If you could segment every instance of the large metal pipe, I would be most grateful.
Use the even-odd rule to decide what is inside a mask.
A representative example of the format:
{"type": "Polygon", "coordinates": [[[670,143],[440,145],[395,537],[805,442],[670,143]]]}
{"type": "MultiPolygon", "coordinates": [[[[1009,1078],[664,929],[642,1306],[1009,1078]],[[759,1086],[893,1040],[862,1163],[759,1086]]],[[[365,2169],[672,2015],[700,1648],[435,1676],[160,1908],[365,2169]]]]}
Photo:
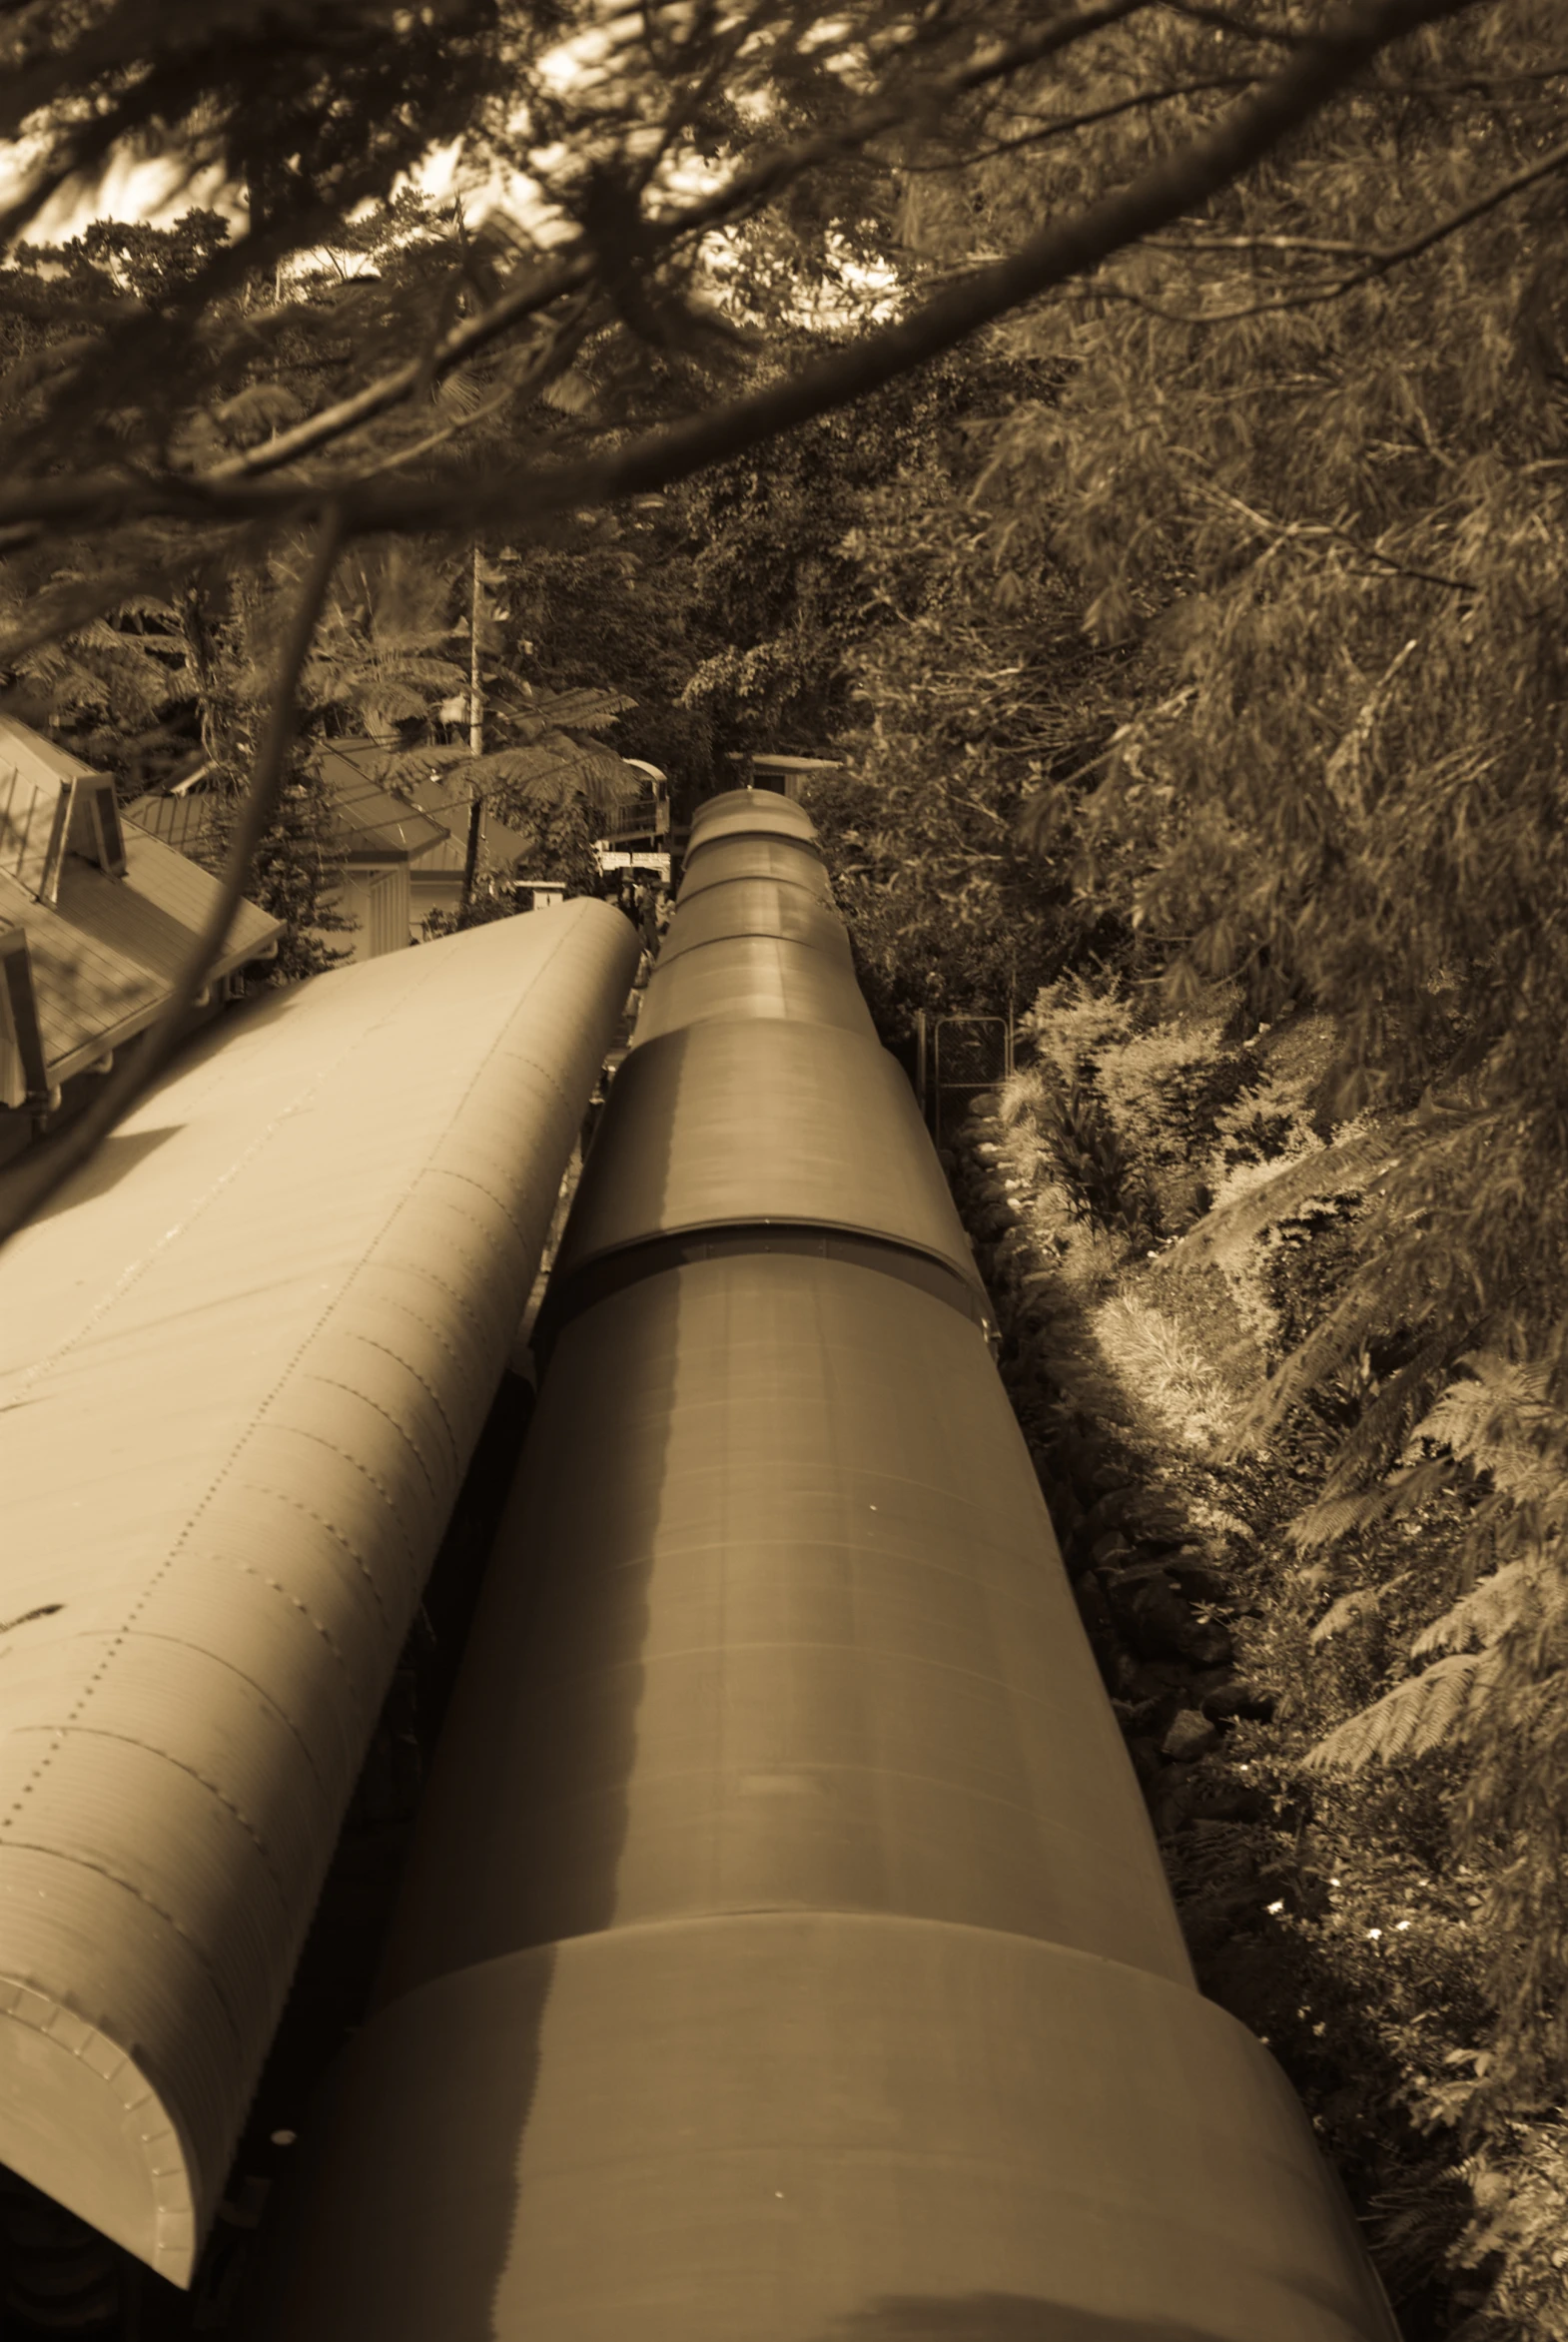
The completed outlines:
{"type": "Polygon", "coordinates": [[[0,2160],[175,2281],[185,2284],[219,2197],[377,1713],[534,1278],[562,1172],[636,961],[629,927],[603,905],[582,903],[547,923],[521,919],[326,976],[237,1012],[157,1088],[0,1259],[0,1485],[5,1491],[0,1627],[0,2160]]]}

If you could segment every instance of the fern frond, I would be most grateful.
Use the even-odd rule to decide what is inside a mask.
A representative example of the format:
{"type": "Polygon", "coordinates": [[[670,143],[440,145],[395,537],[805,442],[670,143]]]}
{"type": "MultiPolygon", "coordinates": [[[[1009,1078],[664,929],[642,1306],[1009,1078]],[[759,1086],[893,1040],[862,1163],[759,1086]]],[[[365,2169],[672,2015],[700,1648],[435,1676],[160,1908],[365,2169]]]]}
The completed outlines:
{"type": "Polygon", "coordinates": [[[1324,1501],[1364,1489],[1389,1466],[1402,1447],[1412,1418],[1430,1399],[1446,1368],[1450,1338],[1440,1333],[1424,1342],[1414,1357],[1386,1379],[1340,1447],[1320,1494],[1324,1501]]]}
{"type": "MultiPolygon", "coordinates": [[[[1354,1281],[1307,1339],[1285,1358],[1244,1411],[1235,1429],[1229,1460],[1266,1438],[1306,1394],[1349,1364],[1369,1334],[1382,1322],[1386,1310],[1383,1296],[1354,1281]]],[[[1181,1249],[1178,1243],[1166,1256],[1169,1263],[1181,1249]]]]}
{"type": "Polygon", "coordinates": [[[1404,1453],[1416,1452],[1421,1439],[1443,1447],[1478,1471],[1489,1471],[1498,1490],[1519,1502],[1547,1500],[1562,1487],[1568,1448],[1568,1417],[1548,1402],[1549,1370],[1535,1363],[1521,1364],[1478,1350],[1458,1361],[1472,1370],[1474,1378],[1450,1383],[1425,1416],[1412,1427],[1404,1453]]]}
{"type": "Polygon", "coordinates": [[[1437,1660],[1421,1674],[1395,1686],[1379,1700],[1335,1728],[1300,1760],[1305,1770],[1318,1773],[1360,1771],[1375,1757],[1386,1763],[1423,1754],[1475,1721],[1500,1664],[1494,1647],[1477,1654],[1459,1653],[1437,1660]]]}
{"type": "Polygon", "coordinates": [[[1319,1645],[1334,1635],[1343,1632],[1358,1620],[1379,1610],[1384,1594],[1389,1590],[1389,1586],[1374,1586],[1354,1590],[1339,1597],[1310,1630],[1309,1639],[1313,1645],[1319,1645]]]}
{"type": "Polygon", "coordinates": [[[1171,1262],[1196,1264],[1220,1252],[1238,1253],[1271,1223],[1298,1214],[1304,1205],[1359,1191],[1375,1171],[1385,1164],[1395,1145],[1393,1131],[1367,1130],[1347,1142],[1283,1162],[1271,1177],[1248,1188],[1224,1206],[1209,1213],[1170,1251],[1171,1262]]]}
{"type": "Polygon", "coordinates": [[[1473,1638],[1485,1648],[1496,1644],[1523,1616],[1530,1605],[1537,1578],[1537,1568],[1529,1559],[1509,1562],[1476,1585],[1437,1620],[1421,1631],[1409,1645],[1412,1656],[1423,1656],[1433,1651],[1458,1649],[1473,1638]]]}
{"type": "Polygon", "coordinates": [[[557,693],[534,691],[528,713],[546,720],[551,726],[570,726],[581,729],[596,729],[614,719],[619,713],[635,707],[637,702],[628,695],[595,687],[580,687],[557,693]]]}
{"type": "Polygon", "coordinates": [[[1293,1548],[1303,1554],[1335,1543],[1357,1528],[1368,1525],[1381,1516],[1377,1500],[1381,1492],[1373,1491],[1366,1494],[1343,1495],[1318,1501],[1286,1524],[1284,1534],[1293,1548]]]}

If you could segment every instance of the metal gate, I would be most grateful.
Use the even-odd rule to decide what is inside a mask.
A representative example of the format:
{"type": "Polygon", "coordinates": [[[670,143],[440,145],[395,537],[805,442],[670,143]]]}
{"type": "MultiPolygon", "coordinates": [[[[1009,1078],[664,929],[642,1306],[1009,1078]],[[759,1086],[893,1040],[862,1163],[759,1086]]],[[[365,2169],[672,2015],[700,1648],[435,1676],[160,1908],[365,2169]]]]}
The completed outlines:
{"type": "Polygon", "coordinates": [[[933,1029],[932,1076],[927,1102],[934,1141],[940,1147],[963,1120],[975,1095],[994,1087],[1013,1072],[1012,1020],[1001,1016],[957,1015],[936,1018],[933,1029]]]}

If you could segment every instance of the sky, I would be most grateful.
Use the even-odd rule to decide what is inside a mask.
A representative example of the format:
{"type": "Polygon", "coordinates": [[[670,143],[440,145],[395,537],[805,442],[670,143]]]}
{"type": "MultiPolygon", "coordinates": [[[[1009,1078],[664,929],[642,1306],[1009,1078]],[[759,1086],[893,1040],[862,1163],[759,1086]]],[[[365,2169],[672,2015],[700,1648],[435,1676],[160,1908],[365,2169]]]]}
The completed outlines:
{"type": "MultiPolygon", "coordinates": [[[[184,181],[172,162],[118,157],[92,188],[66,187],[42,210],[25,234],[33,245],[62,245],[100,219],[170,226],[192,208],[213,209],[229,217],[236,234],[243,230],[247,210],[239,191],[215,168],[184,181]]],[[[413,186],[438,202],[460,191],[470,228],[497,207],[546,246],[571,231],[569,222],[542,205],[537,184],[522,174],[463,158],[462,140],[434,148],[396,187],[413,186]]],[[[607,24],[588,28],[540,63],[543,76],[563,84],[592,81],[614,52],[607,24]]],[[[705,194],[724,173],[721,163],[687,156],[659,173],[659,196],[687,203],[705,194]]],[[[0,204],[19,183],[28,161],[28,141],[0,149],[0,204]]],[[[715,292],[730,265],[725,236],[709,241],[704,274],[715,292]]],[[[864,290],[881,293],[885,277],[850,268],[849,280],[864,279],[864,290]]],[[[816,46],[843,33],[839,21],[827,18],[817,29],[816,46]]],[[[620,18],[625,0],[606,0],[609,20],[620,18]]]]}

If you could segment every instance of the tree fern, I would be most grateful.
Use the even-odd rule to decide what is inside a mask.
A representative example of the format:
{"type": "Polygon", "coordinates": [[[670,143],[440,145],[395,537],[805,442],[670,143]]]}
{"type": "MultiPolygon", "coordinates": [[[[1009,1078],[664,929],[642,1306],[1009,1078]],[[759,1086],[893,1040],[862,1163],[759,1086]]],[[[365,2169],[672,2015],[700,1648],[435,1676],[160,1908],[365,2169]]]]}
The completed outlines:
{"type": "Polygon", "coordinates": [[[1337,1598],[1326,1613],[1311,1627],[1309,1639],[1315,1646],[1347,1629],[1361,1619],[1378,1612],[1385,1594],[1400,1581],[1394,1580],[1385,1585],[1355,1589],[1337,1598]]]}
{"type": "Polygon", "coordinates": [[[1417,1468],[1418,1483],[1409,1472],[1371,1486],[1398,1451],[1414,1416],[1441,1374],[1448,1345],[1441,1337],[1421,1344],[1415,1356],[1388,1378],[1340,1446],[1317,1501],[1286,1528],[1288,1537],[1300,1554],[1396,1513],[1408,1513],[1417,1501],[1426,1501],[1454,1476],[1447,1468],[1417,1468]]]}
{"type": "Polygon", "coordinates": [[[1454,1481],[1454,1467],[1440,1460],[1429,1460],[1390,1477],[1367,1491],[1321,1499],[1286,1525],[1285,1536],[1298,1552],[1303,1554],[1335,1544],[1345,1535],[1409,1513],[1430,1502],[1454,1481]]]}
{"type": "Polygon", "coordinates": [[[1437,1660],[1421,1674],[1395,1686],[1379,1700],[1335,1728],[1302,1758],[1303,1769],[1313,1772],[1359,1772],[1376,1757],[1386,1763],[1423,1754],[1472,1724],[1498,1671],[1498,1654],[1494,1648],[1476,1654],[1458,1653],[1437,1660]]]}
{"type": "Polygon", "coordinates": [[[1550,1402],[1551,1369],[1543,1362],[1513,1361],[1493,1351],[1475,1350],[1459,1359],[1472,1378],[1451,1383],[1426,1415],[1412,1428],[1406,1452],[1417,1451],[1422,1440],[1443,1446],[1475,1470],[1489,1472],[1496,1489],[1515,1500],[1564,1504],[1564,1460],[1568,1452],[1568,1416],[1550,1402]]]}
{"type": "Polygon", "coordinates": [[[1530,1605],[1539,1576],[1538,1565],[1527,1558],[1509,1562],[1474,1586],[1452,1607],[1413,1638],[1409,1647],[1413,1656],[1424,1656],[1434,1651],[1457,1650],[1474,1638],[1486,1649],[1496,1644],[1523,1618],[1530,1605]]]}

